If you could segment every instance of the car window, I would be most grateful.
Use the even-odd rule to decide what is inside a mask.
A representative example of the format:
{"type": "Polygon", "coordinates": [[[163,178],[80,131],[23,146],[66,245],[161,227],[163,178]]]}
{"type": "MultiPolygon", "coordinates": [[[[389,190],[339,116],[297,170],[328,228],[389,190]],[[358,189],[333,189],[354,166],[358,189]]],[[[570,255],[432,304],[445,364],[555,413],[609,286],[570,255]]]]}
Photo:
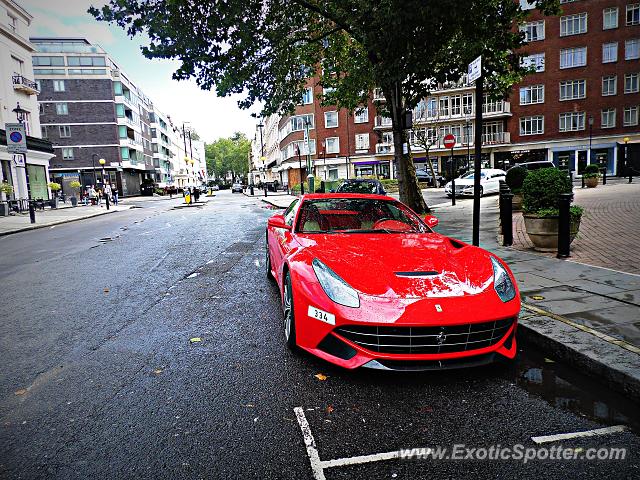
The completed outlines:
{"type": "Polygon", "coordinates": [[[295,199],[289,206],[285,211],[284,214],[285,223],[288,225],[292,226],[297,210],[296,206],[297,207],[299,203],[299,199],[295,199]]]}
{"type": "Polygon", "coordinates": [[[416,214],[404,205],[395,201],[378,200],[361,198],[327,198],[329,199],[307,200],[301,204],[296,231],[302,233],[347,233],[351,234],[376,232],[385,233],[419,233],[431,231],[416,214]]]}
{"type": "Polygon", "coordinates": [[[345,182],[338,187],[337,192],[344,193],[377,193],[377,187],[375,183],[371,182],[345,182]]]}

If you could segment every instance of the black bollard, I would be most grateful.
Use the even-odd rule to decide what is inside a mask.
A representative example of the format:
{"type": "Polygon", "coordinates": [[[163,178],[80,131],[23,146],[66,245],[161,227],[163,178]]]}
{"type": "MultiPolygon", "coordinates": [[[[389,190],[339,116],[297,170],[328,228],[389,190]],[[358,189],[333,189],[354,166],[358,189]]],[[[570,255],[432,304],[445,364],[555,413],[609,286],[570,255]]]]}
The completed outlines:
{"type": "Polygon", "coordinates": [[[628,183],[631,184],[632,182],[632,178],[633,170],[629,164],[628,168],[628,172],[629,174],[628,183]]]}
{"type": "Polygon", "coordinates": [[[30,223],[34,224],[35,222],[36,224],[35,210],[35,206],[33,201],[31,200],[29,200],[29,209],[30,223]]]}
{"type": "Polygon", "coordinates": [[[106,210],[109,210],[110,208],[110,195],[106,195],[105,198],[106,206],[106,210]]]}
{"type": "Polygon", "coordinates": [[[570,214],[570,209],[572,198],[572,193],[564,193],[559,195],[559,205],[558,228],[558,247],[557,258],[568,258],[570,255],[570,225],[571,221],[570,214]]]}
{"type": "Polygon", "coordinates": [[[584,175],[582,175],[581,180],[581,188],[585,188],[585,182],[584,175]]]}
{"type": "Polygon", "coordinates": [[[606,166],[603,170],[603,179],[602,184],[605,185],[606,185],[607,181],[607,170],[606,166]]]}

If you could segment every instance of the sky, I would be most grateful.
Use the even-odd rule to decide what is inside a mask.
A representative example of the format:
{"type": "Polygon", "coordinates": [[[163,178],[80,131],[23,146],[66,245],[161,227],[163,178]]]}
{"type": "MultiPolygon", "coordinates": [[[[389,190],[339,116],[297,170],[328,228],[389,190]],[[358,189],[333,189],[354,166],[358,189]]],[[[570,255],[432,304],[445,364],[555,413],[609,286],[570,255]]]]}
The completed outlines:
{"type": "Polygon", "coordinates": [[[171,79],[171,75],[179,65],[179,61],[165,60],[147,60],[140,51],[140,46],[144,40],[141,36],[131,40],[121,28],[97,21],[86,11],[92,4],[98,7],[105,2],[97,0],[14,0],[34,17],[31,26],[31,36],[70,36],[87,38],[90,42],[99,44],[123,70],[129,77],[152,101],[158,109],[179,123],[189,121],[203,141],[210,142],[222,137],[228,137],[237,131],[244,132],[250,139],[255,131],[255,120],[250,116],[251,112],[258,112],[257,108],[248,111],[239,109],[237,105],[237,97],[218,98],[214,91],[202,91],[193,80],[179,82],[171,79]]]}

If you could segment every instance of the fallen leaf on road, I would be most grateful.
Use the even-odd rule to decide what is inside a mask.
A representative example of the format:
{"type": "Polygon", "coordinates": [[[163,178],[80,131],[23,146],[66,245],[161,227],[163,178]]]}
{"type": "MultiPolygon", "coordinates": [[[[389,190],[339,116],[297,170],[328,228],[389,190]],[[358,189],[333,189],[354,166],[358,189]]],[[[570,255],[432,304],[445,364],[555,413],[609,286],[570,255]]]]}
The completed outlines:
{"type": "Polygon", "coordinates": [[[256,407],[255,406],[254,404],[246,404],[245,407],[252,408],[256,407]]]}
{"type": "Polygon", "coordinates": [[[153,373],[157,375],[163,372],[163,370],[158,368],[158,369],[153,370],[153,373]]]}
{"type": "Polygon", "coordinates": [[[19,395],[17,396],[23,395],[27,393],[27,390],[25,389],[20,389],[16,391],[15,390],[15,395],[19,395]]]}
{"type": "Polygon", "coordinates": [[[328,377],[325,375],[321,373],[317,373],[319,374],[314,375],[314,377],[321,381],[323,381],[327,380],[328,377]]]}
{"type": "Polygon", "coordinates": [[[331,405],[326,408],[326,412],[330,414],[331,413],[334,411],[334,407],[331,406],[331,405]]]}
{"type": "Polygon", "coordinates": [[[109,288],[104,288],[104,293],[109,293],[109,288]]]}
{"type": "Polygon", "coordinates": [[[190,343],[197,343],[202,341],[203,340],[199,337],[194,337],[190,339],[190,343]]]}
{"type": "Polygon", "coordinates": [[[534,295],[530,297],[534,300],[544,300],[544,297],[540,295],[534,295]]]}
{"type": "Polygon", "coordinates": [[[545,357],[545,363],[555,363],[555,361],[551,359],[545,357]]]}

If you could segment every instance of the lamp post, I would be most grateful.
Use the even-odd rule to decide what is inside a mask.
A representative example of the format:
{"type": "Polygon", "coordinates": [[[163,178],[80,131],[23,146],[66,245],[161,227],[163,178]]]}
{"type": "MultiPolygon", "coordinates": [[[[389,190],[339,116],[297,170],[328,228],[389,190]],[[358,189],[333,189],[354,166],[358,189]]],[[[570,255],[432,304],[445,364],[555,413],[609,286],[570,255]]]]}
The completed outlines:
{"type": "Polygon", "coordinates": [[[470,141],[469,141],[471,122],[471,116],[472,110],[470,106],[464,107],[465,121],[466,136],[467,150],[467,164],[466,166],[468,171],[470,165],[470,141]]]}
{"type": "Polygon", "coordinates": [[[24,120],[28,111],[20,107],[20,105],[18,101],[17,103],[17,107],[12,110],[16,115],[17,121],[22,124],[24,123],[24,120]]]}
{"type": "Polygon", "coordinates": [[[590,115],[588,120],[589,126],[589,149],[587,161],[587,165],[591,163],[592,153],[592,129],[594,121],[594,119],[592,115],[590,115]]]}
{"type": "Polygon", "coordinates": [[[92,154],[92,160],[93,178],[93,185],[95,189],[95,187],[97,183],[96,169],[95,165],[95,161],[98,156],[98,154],[94,154],[96,153],[92,154]]]}
{"type": "Polygon", "coordinates": [[[106,161],[104,158],[100,158],[99,161],[99,163],[102,167],[102,181],[103,187],[104,189],[105,181],[105,167],[106,161]]]}
{"type": "Polygon", "coordinates": [[[295,147],[296,149],[299,162],[300,181],[301,191],[301,195],[304,195],[304,183],[302,179],[302,167],[301,154],[299,144],[296,144],[295,147]]]}
{"type": "Polygon", "coordinates": [[[628,173],[629,176],[628,183],[632,183],[632,169],[630,163],[628,159],[628,143],[630,139],[629,137],[624,137],[623,141],[624,141],[625,146],[624,155],[625,163],[628,173]]]}

